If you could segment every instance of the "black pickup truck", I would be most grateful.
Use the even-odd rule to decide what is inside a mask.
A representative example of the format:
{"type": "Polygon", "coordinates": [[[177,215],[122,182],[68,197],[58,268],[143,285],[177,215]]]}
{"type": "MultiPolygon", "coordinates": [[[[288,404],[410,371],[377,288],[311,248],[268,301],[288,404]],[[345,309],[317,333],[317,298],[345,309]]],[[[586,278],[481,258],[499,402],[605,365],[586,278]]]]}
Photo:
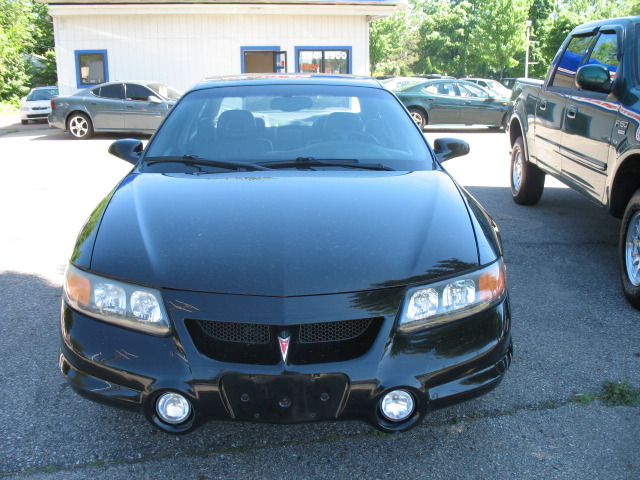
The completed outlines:
{"type": "Polygon", "coordinates": [[[544,81],[519,80],[514,87],[509,132],[512,147],[511,162],[511,191],[514,202],[524,205],[535,205],[542,196],[546,174],[551,175],[595,202],[607,208],[612,215],[622,219],[619,244],[621,279],[625,295],[636,308],[640,306],[640,16],[605,20],[581,25],[571,32],[556,55],[544,81]]]}

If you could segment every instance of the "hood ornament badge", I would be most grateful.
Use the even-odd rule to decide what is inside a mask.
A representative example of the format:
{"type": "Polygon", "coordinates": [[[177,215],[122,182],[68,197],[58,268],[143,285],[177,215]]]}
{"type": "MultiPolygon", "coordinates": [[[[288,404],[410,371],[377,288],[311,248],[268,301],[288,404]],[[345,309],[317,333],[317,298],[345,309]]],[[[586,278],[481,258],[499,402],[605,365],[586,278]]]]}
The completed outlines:
{"type": "Polygon", "coordinates": [[[287,359],[290,339],[290,337],[287,333],[283,333],[282,336],[278,336],[279,345],[282,358],[284,363],[286,363],[287,359]]]}

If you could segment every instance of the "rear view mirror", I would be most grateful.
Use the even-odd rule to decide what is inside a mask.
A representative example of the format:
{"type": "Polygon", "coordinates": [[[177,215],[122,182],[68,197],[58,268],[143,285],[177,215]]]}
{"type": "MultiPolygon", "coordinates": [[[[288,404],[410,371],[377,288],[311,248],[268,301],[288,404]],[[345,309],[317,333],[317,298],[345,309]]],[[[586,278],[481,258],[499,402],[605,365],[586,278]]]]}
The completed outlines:
{"type": "Polygon", "coordinates": [[[434,150],[439,161],[443,162],[447,160],[468,154],[470,150],[469,144],[465,141],[453,138],[439,138],[434,141],[434,150]]]}
{"type": "Polygon", "coordinates": [[[287,112],[299,111],[306,108],[311,108],[312,104],[311,98],[307,97],[300,97],[302,96],[295,97],[278,97],[271,99],[270,105],[271,109],[275,110],[279,110],[287,112]]]}
{"type": "Polygon", "coordinates": [[[607,93],[611,92],[611,73],[608,68],[603,65],[592,64],[590,65],[585,65],[579,68],[576,75],[576,82],[579,88],[586,90],[607,93]]]}
{"type": "Polygon", "coordinates": [[[127,138],[118,140],[111,144],[108,150],[109,153],[130,163],[135,165],[139,161],[143,148],[143,141],[136,139],[127,138]]]}

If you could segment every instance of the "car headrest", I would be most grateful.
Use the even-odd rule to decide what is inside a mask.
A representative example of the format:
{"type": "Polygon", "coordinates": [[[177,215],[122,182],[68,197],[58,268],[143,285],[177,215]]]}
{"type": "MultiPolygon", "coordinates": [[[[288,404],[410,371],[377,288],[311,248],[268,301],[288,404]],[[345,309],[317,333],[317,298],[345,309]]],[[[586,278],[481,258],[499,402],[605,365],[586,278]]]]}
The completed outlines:
{"type": "Polygon", "coordinates": [[[255,119],[251,112],[244,110],[229,110],[222,113],[218,118],[217,127],[219,133],[226,136],[244,136],[254,134],[256,127],[255,119]]]}

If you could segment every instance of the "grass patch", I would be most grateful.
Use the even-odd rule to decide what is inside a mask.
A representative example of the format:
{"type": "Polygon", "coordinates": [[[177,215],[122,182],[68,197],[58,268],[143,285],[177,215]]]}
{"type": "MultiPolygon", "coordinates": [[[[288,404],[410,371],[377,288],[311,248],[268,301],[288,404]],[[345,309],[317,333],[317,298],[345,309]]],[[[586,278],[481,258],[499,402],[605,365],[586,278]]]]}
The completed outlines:
{"type": "Polygon", "coordinates": [[[630,385],[628,380],[621,382],[605,382],[602,393],[600,397],[604,404],[608,406],[636,406],[640,404],[640,390],[637,389],[630,385]]]}
{"type": "Polygon", "coordinates": [[[19,109],[19,103],[15,102],[16,103],[4,103],[0,102],[0,116],[9,116],[18,113],[19,109]]]}
{"type": "Polygon", "coordinates": [[[584,405],[590,405],[598,398],[597,394],[589,392],[590,393],[578,394],[571,397],[570,400],[573,403],[584,405]]]}

